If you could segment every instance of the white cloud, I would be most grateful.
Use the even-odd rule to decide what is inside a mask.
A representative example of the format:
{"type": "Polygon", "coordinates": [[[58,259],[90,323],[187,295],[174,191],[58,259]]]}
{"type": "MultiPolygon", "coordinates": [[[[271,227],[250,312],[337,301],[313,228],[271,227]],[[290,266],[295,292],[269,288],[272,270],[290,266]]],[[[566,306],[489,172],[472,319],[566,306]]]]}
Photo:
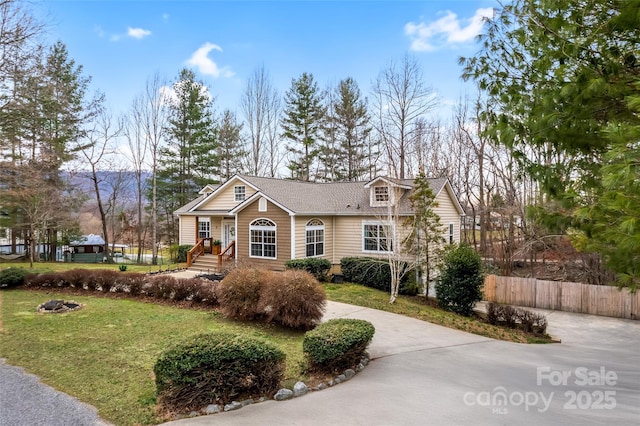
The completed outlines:
{"type": "Polygon", "coordinates": [[[136,28],[128,27],[127,31],[127,35],[130,37],[137,39],[141,39],[145,37],[149,36],[152,34],[150,30],[146,30],[141,28],[136,28]]]}
{"type": "Polygon", "coordinates": [[[494,13],[493,8],[479,8],[475,13],[473,17],[466,19],[461,19],[454,13],[450,11],[445,11],[443,16],[438,20],[431,22],[407,23],[404,28],[405,33],[412,39],[411,50],[418,51],[434,51],[444,46],[460,44],[470,42],[482,31],[484,17],[492,18],[494,13]]]}
{"type": "Polygon", "coordinates": [[[222,52],[222,48],[214,43],[207,42],[195,51],[187,62],[187,64],[196,67],[201,74],[209,75],[215,78],[220,76],[231,77],[235,74],[227,67],[220,68],[216,63],[208,57],[209,53],[214,50],[222,52]]]}

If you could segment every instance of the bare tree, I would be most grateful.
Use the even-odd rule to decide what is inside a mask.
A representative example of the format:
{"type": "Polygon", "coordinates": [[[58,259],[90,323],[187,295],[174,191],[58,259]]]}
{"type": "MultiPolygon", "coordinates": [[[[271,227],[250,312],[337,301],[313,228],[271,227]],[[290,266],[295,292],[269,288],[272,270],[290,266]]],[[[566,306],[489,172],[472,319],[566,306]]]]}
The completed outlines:
{"type": "Polygon", "coordinates": [[[415,121],[424,116],[436,105],[436,99],[434,91],[429,87],[425,85],[422,70],[415,59],[407,55],[399,64],[392,61],[387,68],[382,71],[375,82],[373,89],[377,113],[377,120],[376,127],[387,155],[388,167],[393,176],[402,179],[406,178],[406,170],[409,159],[409,152],[411,136],[410,132],[415,121]]]}
{"type": "Polygon", "coordinates": [[[157,264],[158,250],[157,198],[157,177],[159,154],[160,148],[163,141],[163,135],[168,119],[168,113],[166,107],[168,103],[168,96],[159,74],[155,73],[151,78],[147,80],[141,103],[141,115],[143,132],[146,140],[146,145],[149,151],[148,164],[150,166],[152,175],[152,198],[151,196],[152,212],[151,223],[152,229],[152,264],[157,264]]]}
{"type": "Polygon", "coordinates": [[[268,175],[275,177],[279,165],[283,157],[279,152],[278,143],[278,133],[281,105],[281,101],[276,89],[272,85],[264,66],[259,66],[254,72],[247,82],[245,90],[241,100],[241,107],[244,114],[250,147],[247,169],[249,173],[258,176],[268,175]]]}
{"type": "Polygon", "coordinates": [[[108,259],[112,259],[109,253],[109,243],[108,224],[107,217],[111,211],[112,204],[109,202],[114,194],[107,195],[108,202],[103,201],[102,184],[109,179],[109,175],[105,172],[113,168],[113,162],[109,162],[109,156],[114,153],[116,138],[122,133],[122,123],[113,120],[112,116],[108,111],[103,109],[92,124],[92,127],[86,131],[86,141],[77,147],[78,152],[83,164],[89,167],[89,178],[92,182],[100,218],[104,243],[104,252],[108,259]]]}

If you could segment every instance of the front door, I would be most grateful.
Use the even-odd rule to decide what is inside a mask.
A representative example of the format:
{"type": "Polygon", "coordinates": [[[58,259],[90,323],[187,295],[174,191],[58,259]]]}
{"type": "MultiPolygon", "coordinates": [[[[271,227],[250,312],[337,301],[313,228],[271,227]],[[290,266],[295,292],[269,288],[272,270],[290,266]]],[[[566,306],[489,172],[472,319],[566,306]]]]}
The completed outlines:
{"type": "Polygon", "coordinates": [[[235,222],[233,221],[228,221],[223,222],[223,239],[222,243],[223,249],[229,246],[230,243],[235,240],[235,222]]]}

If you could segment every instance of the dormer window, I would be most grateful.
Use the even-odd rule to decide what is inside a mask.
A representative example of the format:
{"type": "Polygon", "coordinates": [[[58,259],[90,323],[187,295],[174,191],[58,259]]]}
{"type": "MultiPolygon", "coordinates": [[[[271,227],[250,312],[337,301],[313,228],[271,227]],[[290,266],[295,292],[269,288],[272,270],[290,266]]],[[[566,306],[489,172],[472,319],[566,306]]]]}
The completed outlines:
{"type": "Polygon", "coordinates": [[[246,187],[243,185],[237,185],[239,186],[234,186],[234,199],[236,202],[240,202],[245,200],[246,196],[246,187]]]}
{"type": "Polygon", "coordinates": [[[385,203],[389,201],[389,187],[387,186],[381,186],[377,187],[374,187],[374,199],[376,203],[385,203]]]}

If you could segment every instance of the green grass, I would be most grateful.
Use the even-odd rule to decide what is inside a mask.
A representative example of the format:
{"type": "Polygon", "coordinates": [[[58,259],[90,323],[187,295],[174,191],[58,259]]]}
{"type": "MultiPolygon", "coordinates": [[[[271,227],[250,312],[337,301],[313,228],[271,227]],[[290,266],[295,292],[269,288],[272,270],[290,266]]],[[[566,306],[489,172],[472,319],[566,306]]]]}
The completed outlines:
{"type": "Polygon", "coordinates": [[[345,284],[325,284],[324,286],[329,300],[361,306],[399,314],[436,324],[491,338],[520,343],[545,343],[552,342],[551,338],[531,336],[519,330],[514,330],[488,324],[472,317],[465,317],[446,311],[427,303],[423,297],[417,297],[399,296],[395,303],[390,305],[388,293],[361,285],[347,283],[345,284]]]}
{"type": "MultiPolygon", "coordinates": [[[[119,270],[119,264],[81,263],[47,262],[35,262],[31,269],[28,262],[4,262],[0,264],[0,270],[12,267],[18,268],[22,268],[32,273],[61,272],[73,269],[104,269],[119,270]]],[[[170,264],[159,265],[139,264],[125,264],[127,267],[127,272],[136,272],[145,273],[172,270],[186,267],[186,264],[179,264],[174,263],[170,264]]]]}
{"type": "Polygon", "coordinates": [[[101,417],[117,425],[156,424],[166,419],[159,418],[155,411],[155,385],[153,379],[153,366],[158,355],[171,344],[189,335],[218,330],[264,338],[281,348],[287,354],[286,385],[291,386],[298,380],[303,380],[304,358],[302,350],[303,333],[263,324],[248,324],[231,321],[212,311],[184,309],[129,300],[95,296],[75,296],[38,291],[10,290],[0,292],[0,357],[6,358],[9,364],[21,366],[55,388],[96,407],[101,417]],[[72,299],[85,305],[80,311],[64,314],[40,314],[36,312],[37,305],[53,298],[72,299]]]}

